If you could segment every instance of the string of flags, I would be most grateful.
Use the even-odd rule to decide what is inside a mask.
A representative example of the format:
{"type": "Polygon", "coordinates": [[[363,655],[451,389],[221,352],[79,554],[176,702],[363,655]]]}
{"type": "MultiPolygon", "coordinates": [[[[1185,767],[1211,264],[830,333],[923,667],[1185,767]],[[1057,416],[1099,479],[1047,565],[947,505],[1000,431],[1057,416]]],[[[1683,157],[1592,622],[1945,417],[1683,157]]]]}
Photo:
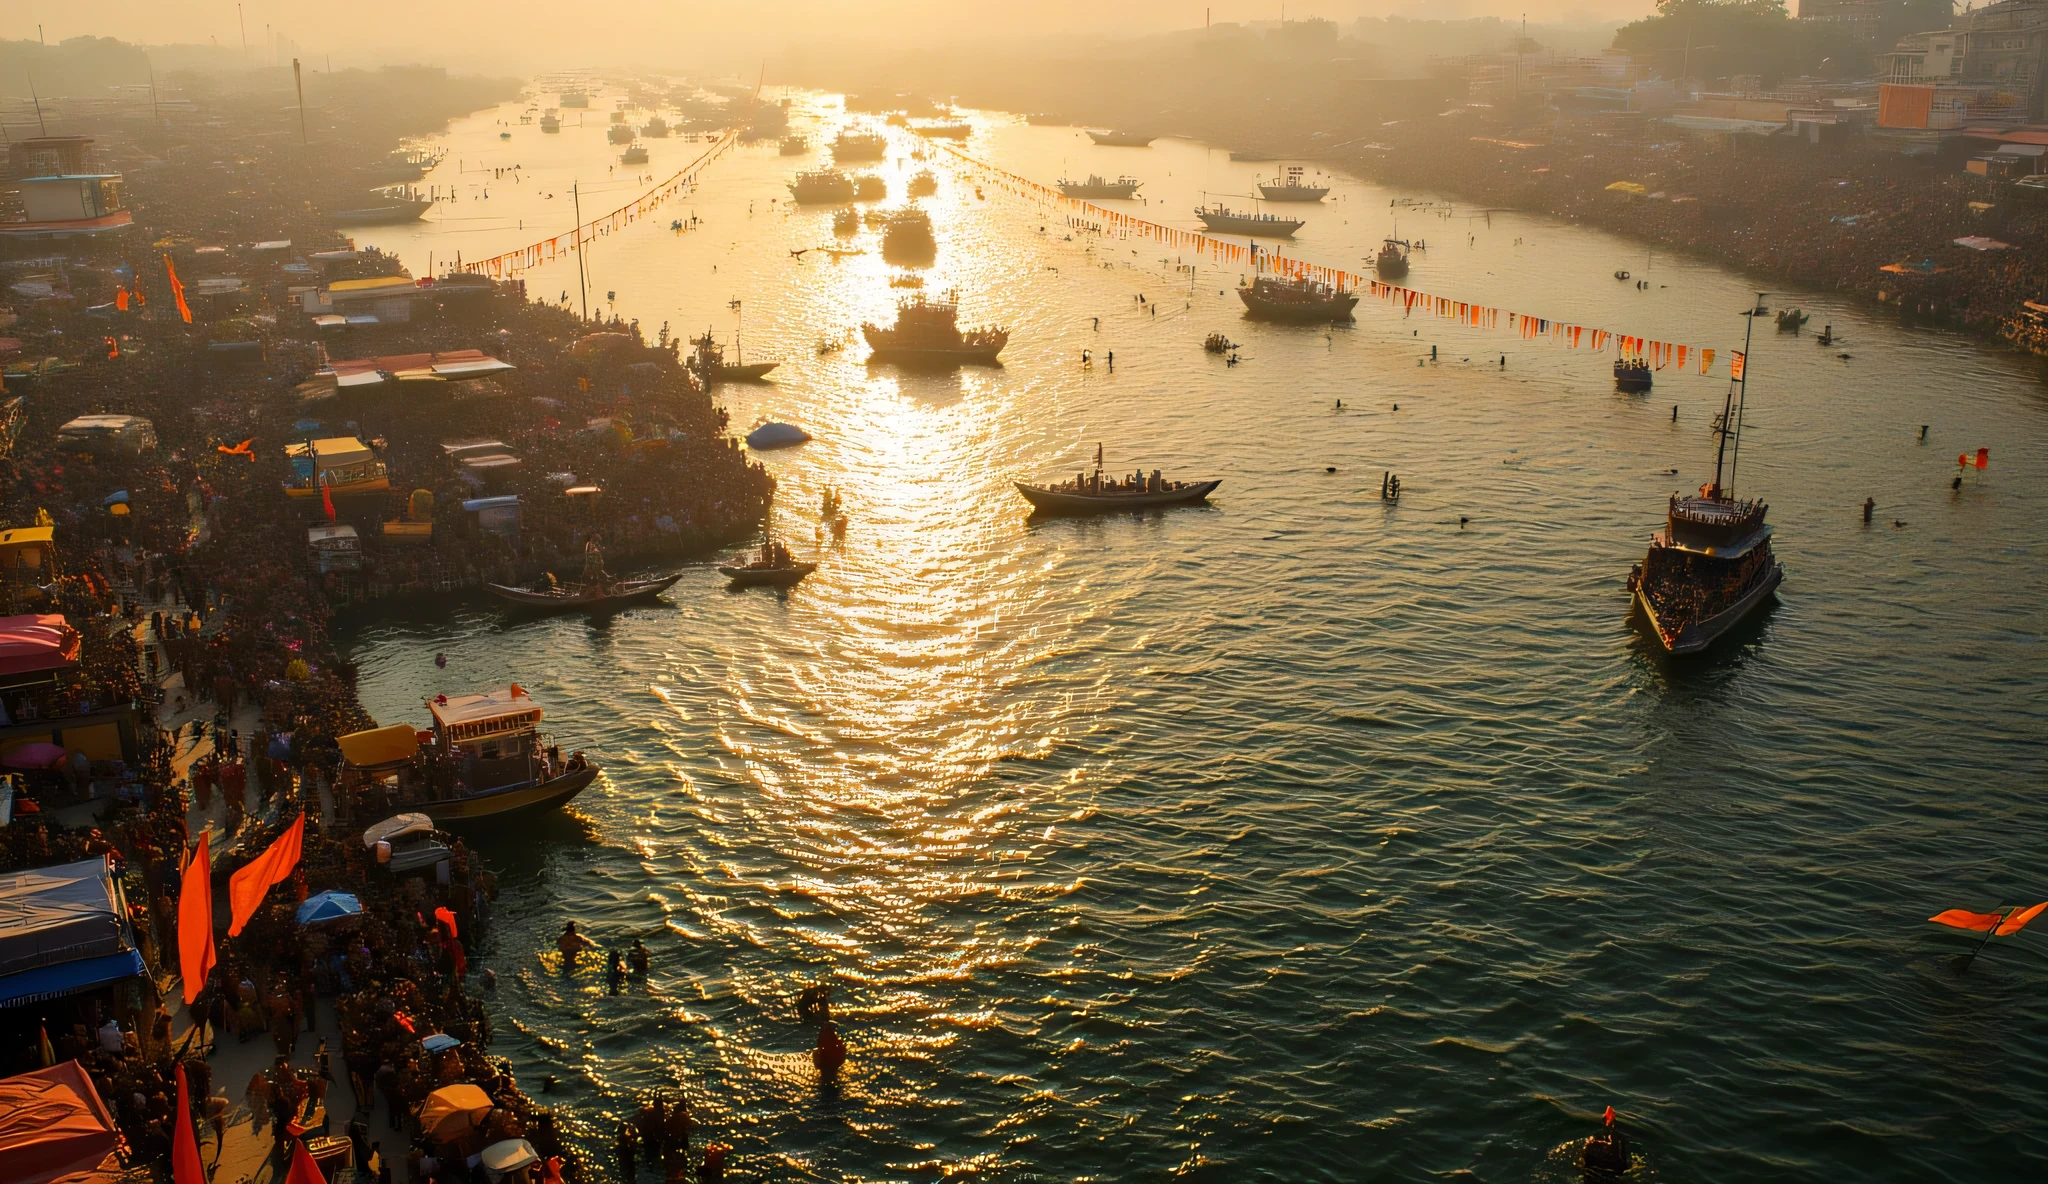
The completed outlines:
{"type": "Polygon", "coordinates": [[[487,259],[461,264],[461,270],[499,280],[516,277],[527,270],[564,257],[584,244],[621,229],[645,216],[669,199],[693,186],[700,171],[737,142],[738,131],[728,131],[703,153],[675,174],[627,205],[554,237],[487,259]]]}
{"type": "MultiPolygon", "coordinates": [[[[1255,273],[1323,283],[1343,291],[1363,291],[1409,316],[1430,315],[1476,329],[1508,329],[1531,341],[1547,338],[1564,347],[1603,351],[1612,346],[1622,358],[1637,359],[1653,369],[1695,370],[1702,375],[1710,374],[1717,355],[1716,349],[1652,339],[1449,298],[1383,282],[1368,276],[1284,255],[1274,246],[1232,243],[1200,232],[1170,227],[1062,194],[1059,190],[977,159],[952,144],[933,143],[980,180],[1019,197],[1083,214],[1108,230],[1139,236],[1222,263],[1243,265],[1255,273]]],[[[1739,350],[1730,355],[1730,379],[1741,380],[1744,356],[1739,350]]]]}

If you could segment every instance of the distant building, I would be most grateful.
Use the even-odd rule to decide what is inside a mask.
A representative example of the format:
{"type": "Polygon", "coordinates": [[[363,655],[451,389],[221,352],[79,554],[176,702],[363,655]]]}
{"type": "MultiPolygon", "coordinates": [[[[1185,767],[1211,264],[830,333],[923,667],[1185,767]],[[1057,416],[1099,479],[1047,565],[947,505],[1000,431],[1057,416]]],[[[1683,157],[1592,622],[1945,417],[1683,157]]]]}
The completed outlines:
{"type": "Polygon", "coordinates": [[[122,205],[122,174],[97,170],[88,163],[88,150],[94,140],[81,136],[43,136],[16,142],[10,151],[10,163],[19,172],[16,181],[25,218],[0,223],[0,236],[16,239],[60,239],[94,236],[123,231],[133,224],[132,214],[122,205]]]}
{"type": "Polygon", "coordinates": [[[1957,16],[1947,29],[1902,35],[1891,50],[1878,56],[1880,82],[1897,85],[1966,85],[1978,89],[1993,88],[2005,101],[1990,95],[1973,96],[1968,106],[1979,109],[2010,108],[2016,119],[2032,121],[2048,117],[2048,0],[2004,0],[1957,16]]]}

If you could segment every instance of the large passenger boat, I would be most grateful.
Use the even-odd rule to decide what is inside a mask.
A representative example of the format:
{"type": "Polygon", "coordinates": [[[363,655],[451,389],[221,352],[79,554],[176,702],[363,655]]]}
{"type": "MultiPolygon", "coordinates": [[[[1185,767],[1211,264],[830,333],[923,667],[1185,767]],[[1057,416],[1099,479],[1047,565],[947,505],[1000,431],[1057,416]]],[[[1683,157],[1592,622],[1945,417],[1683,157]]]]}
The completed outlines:
{"type": "Polygon", "coordinates": [[[957,326],[957,300],[936,301],[919,294],[898,303],[896,324],[886,329],[870,322],[862,325],[862,334],[871,350],[869,361],[964,363],[994,363],[1009,337],[1007,330],[999,327],[983,327],[961,331],[957,326]]]}
{"type": "Polygon", "coordinates": [[[1097,174],[1090,174],[1085,181],[1072,181],[1062,178],[1056,184],[1063,196],[1070,198],[1096,200],[1128,200],[1134,198],[1142,182],[1127,175],[1121,175],[1114,180],[1107,179],[1097,174]]]}
{"type": "Polygon", "coordinates": [[[1263,183],[1258,186],[1261,196],[1268,201],[1299,202],[1304,203],[1321,201],[1329,191],[1327,187],[1310,184],[1305,180],[1303,166],[1288,166],[1284,179],[1276,183],[1263,183]]]}
{"type": "Polygon", "coordinates": [[[434,697],[426,703],[433,720],[432,733],[415,733],[410,724],[398,724],[338,738],[345,762],[344,785],[359,794],[376,793],[390,806],[421,812],[441,826],[513,820],[563,805],[591,784],[599,770],[578,751],[566,757],[539,729],[543,710],[517,683],[479,694],[434,697]]]}
{"type": "Polygon", "coordinates": [[[1213,233],[1285,238],[1291,237],[1304,223],[1294,219],[1286,219],[1267,213],[1247,213],[1229,210],[1219,202],[1213,206],[1198,207],[1195,212],[1207,230],[1213,233]]]}
{"type": "Polygon", "coordinates": [[[889,143],[885,135],[869,132],[842,131],[834,141],[832,147],[834,163],[877,161],[884,160],[889,143]]]}
{"type": "Polygon", "coordinates": [[[913,265],[932,263],[936,254],[937,245],[930,217],[923,210],[912,207],[903,209],[889,215],[883,227],[882,240],[882,253],[886,262],[913,265]]]}
{"type": "Polygon", "coordinates": [[[1785,575],[1772,550],[1772,529],[1765,521],[1767,506],[1762,500],[1735,497],[1730,440],[1734,441],[1733,457],[1738,457],[1743,405],[1746,400],[1747,334],[1743,353],[1737,355],[1718,428],[1715,476],[1693,496],[1671,495],[1665,529],[1652,536],[1646,558],[1631,571],[1629,589],[1661,647],[1674,655],[1700,652],[1771,600],[1785,575]]]}
{"type": "Polygon", "coordinates": [[[1298,323],[1325,323],[1351,320],[1353,310],[1358,302],[1358,296],[1333,285],[1311,280],[1262,276],[1237,290],[1249,316],[1258,319],[1298,323]]]}
{"type": "Polygon", "coordinates": [[[843,204],[854,200],[856,188],[852,178],[838,170],[801,172],[788,186],[794,201],[800,204],[843,204]]]}
{"type": "Polygon", "coordinates": [[[1385,240],[1375,259],[1376,272],[1381,279],[1402,279],[1408,274],[1410,263],[1409,257],[1410,245],[1408,241],[1389,237],[1385,240]]]}

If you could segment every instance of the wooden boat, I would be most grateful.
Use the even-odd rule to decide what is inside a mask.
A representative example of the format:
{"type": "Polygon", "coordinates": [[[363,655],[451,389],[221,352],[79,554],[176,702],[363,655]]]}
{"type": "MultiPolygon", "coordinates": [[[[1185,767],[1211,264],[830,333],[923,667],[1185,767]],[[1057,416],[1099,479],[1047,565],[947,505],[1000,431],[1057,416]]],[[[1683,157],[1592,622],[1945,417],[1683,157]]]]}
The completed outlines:
{"type": "Polygon", "coordinates": [[[327,216],[328,223],[338,227],[372,226],[400,224],[421,219],[435,202],[427,199],[399,199],[375,206],[329,212],[327,216]]]}
{"type": "Polygon", "coordinates": [[[418,809],[427,814],[437,826],[445,827],[514,821],[561,806],[588,787],[598,774],[596,767],[586,764],[584,768],[568,771],[544,780],[527,780],[499,787],[418,803],[418,809]]]}
{"type": "Polygon", "coordinates": [[[1613,375],[1617,390],[1627,393],[1641,393],[1649,391],[1653,384],[1653,372],[1647,361],[1639,357],[1618,357],[1613,364],[1613,375]]]}
{"type": "Polygon", "coordinates": [[[543,711],[516,683],[508,689],[463,696],[440,696],[427,702],[434,721],[433,749],[455,765],[455,781],[450,791],[432,793],[415,807],[439,826],[511,820],[561,806],[592,783],[598,770],[591,762],[572,760],[570,767],[550,772],[542,758],[546,741],[538,731],[543,711]]]}
{"type": "Polygon", "coordinates": [[[787,587],[793,585],[815,571],[817,566],[816,562],[795,562],[780,566],[721,566],[717,569],[730,580],[733,585],[742,587],[765,586],[787,587]]]}
{"type": "Polygon", "coordinates": [[[1154,492],[1099,492],[1077,491],[1012,482],[1016,489],[1038,512],[1053,514],[1094,514],[1124,512],[1203,502],[1222,483],[1219,479],[1182,484],[1154,492]]]}
{"type": "Polygon", "coordinates": [[[487,583],[486,588],[500,599],[519,607],[549,611],[581,611],[600,612],[622,607],[633,602],[652,598],[675,584],[681,577],[681,573],[655,579],[620,581],[605,589],[583,584],[566,584],[549,591],[538,591],[487,583]]]}

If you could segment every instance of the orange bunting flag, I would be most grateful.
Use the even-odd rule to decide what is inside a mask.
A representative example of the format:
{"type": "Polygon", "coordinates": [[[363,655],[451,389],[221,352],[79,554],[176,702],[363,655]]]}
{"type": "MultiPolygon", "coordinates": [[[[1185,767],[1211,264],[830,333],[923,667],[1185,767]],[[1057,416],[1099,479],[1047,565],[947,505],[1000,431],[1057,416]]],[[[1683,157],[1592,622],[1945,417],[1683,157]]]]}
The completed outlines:
{"type": "Polygon", "coordinates": [[[185,1066],[180,1062],[175,1069],[176,1091],[175,1126],[171,1162],[173,1184],[208,1184],[196,1140],[185,1066]]]}
{"type": "Polygon", "coordinates": [[[2022,910],[2018,910],[2008,913],[2003,923],[1999,925],[1995,932],[1997,936],[2007,936],[2018,932],[2045,910],[2048,910],[2048,901],[2022,910]]]}
{"type": "Polygon", "coordinates": [[[238,936],[259,908],[269,888],[288,879],[300,860],[306,815],[301,813],[286,830],[257,858],[230,877],[229,890],[231,909],[230,936],[238,936]]]}
{"type": "Polygon", "coordinates": [[[117,288],[115,303],[117,311],[128,312],[130,300],[128,291],[125,287],[117,288]]]}
{"type": "Polygon", "coordinates": [[[193,318],[185,296],[185,288],[176,273],[170,256],[166,253],[162,257],[167,271],[168,281],[172,289],[177,307],[184,322],[188,324],[192,323],[193,318]]]}
{"type": "Polygon", "coordinates": [[[1988,448],[1980,448],[1976,453],[1974,459],[1968,454],[1959,455],[1958,462],[1960,467],[1967,467],[1972,465],[1981,471],[1988,467],[1988,448]]]}
{"type": "Polygon", "coordinates": [[[189,1006],[197,997],[216,961],[210,884],[211,870],[207,831],[202,831],[197,845],[183,872],[177,918],[177,937],[179,952],[179,965],[185,1003],[189,1006]]]}
{"type": "Polygon", "coordinates": [[[1999,926],[2005,919],[2002,913],[1976,913],[1959,909],[1950,909],[1929,918],[1930,922],[1972,931],[1987,932],[1999,926]]]}
{"type": "Polygon", "coordinates": [[[1677,345],[1675,356],[1675,365],[1678,370],[1682,371],[1686,368],[1690,347],[1683,345],[1677,345]]]}
{"type": "Polygon", "coordinates": [[[1736,351],[1731,354],[1730,365],[1730,380],[1743,381],[1745,368],[1745,354],[1741,351],[1736,351]]]}
{"type": "Polygon", "coordinates": [[[1699,374],[1704,375],[1710,372],[1716,352],[1712,349],[1702,349],[1699,353],[1699,374]]]}

